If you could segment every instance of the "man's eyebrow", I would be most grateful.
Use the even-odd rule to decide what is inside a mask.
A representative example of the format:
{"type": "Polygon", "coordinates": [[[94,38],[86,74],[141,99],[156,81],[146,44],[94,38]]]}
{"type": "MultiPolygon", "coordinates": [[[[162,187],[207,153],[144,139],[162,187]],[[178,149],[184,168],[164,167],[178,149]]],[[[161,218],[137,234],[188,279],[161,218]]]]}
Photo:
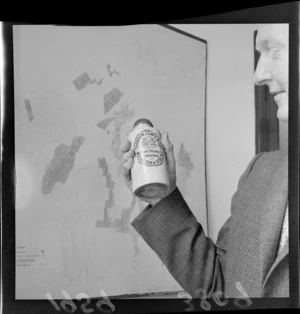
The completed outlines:
{"type": "Polygon", "coordinates": [[[256,43],[255,49],[259,51],[260,50],[266,49],[268,46],[268,44],[269,40],[257,40],[256,43]]]}
{"type": "Polygon", "coordinates": [[[255,49],[259,51],[261,50],[265,50],[273,46],[282,48],[286,47],[286,45],[280,41],[275,39],[276,38],[272,38],[270,39],[266,39],[258,40],[256,43],[255,49]]]}

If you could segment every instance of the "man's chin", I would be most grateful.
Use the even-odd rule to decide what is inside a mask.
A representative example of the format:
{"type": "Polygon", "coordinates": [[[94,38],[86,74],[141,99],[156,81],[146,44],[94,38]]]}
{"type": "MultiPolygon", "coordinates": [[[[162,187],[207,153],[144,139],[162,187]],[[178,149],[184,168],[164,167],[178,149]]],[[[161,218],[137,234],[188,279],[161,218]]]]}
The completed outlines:
{"type": "Polygon", "coordinates": [[[280,121],[288,122],[288,93],[284,93],[277,95],[274,99],[278,106],[277,116],[280,121]]]}
{"type": "Polygon", "coordinates": [[[285,107],[279,107],[277,112],[277,116],[280,121],[284,122],[288,122],[288,108],[287,106],[285,107]]]}

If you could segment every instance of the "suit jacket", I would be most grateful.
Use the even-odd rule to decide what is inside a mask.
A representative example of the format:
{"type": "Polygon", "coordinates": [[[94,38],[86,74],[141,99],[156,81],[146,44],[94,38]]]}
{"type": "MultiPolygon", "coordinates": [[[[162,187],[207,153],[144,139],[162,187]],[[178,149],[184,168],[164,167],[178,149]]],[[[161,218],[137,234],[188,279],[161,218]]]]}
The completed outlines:
{"type": "Polygon", "coordinates": [[[194,297],[199,297],[197,289],[203,289],[204,295],[211,296],[213,292],[220,291],[224,292],[226,296],[236,298],[245,296],[252,297],[289,297],[288,242],[277,256],[277,250],[288,199],[288,160],[287,153],[282,151],[260,153],[254,157],[241,177],[231,203],[231,215],[219,232],[216,244],[205,235],[201,225],[194,216],[177,188],[170,194],[155,205],[146,207],[141,214],[133,220],[132,225],[148,244],[157,254],[167,267],[169,271],[182,287],[194,297]]]}

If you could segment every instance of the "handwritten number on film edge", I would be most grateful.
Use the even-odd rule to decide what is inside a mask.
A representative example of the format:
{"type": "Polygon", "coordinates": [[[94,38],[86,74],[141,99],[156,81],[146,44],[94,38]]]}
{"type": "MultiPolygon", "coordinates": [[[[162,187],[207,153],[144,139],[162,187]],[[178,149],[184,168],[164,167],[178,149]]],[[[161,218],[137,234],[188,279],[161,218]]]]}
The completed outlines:
{"type": "MultiPolygon", "coordinates": [[[[101,296],[103,299],[98,301],[96,304],[97,309],[102,313],[111,313],[115,311],[115,307],[109,299],[106,294],[102,289],[100,292],[101,296]]],[[[76,305],[72,300],[70,296],[65,290],[61,290],[61,292],[65,298],[67,300],[61,300],[60,304],[64,311],[68,313],[73,313],[77,310],[77,306],[76,305]]],[[[80,293],[76,295],[76,299],[79,301],[83,300],[81,299],[86,299],[86,302],[83,304],[81,304],[81,310],[85,313],[90,313],[94,312],[94,309],[86,307],[90,304],[90,299],[88,295],[84,293],[80,293]]],[[[47,293],[46,295],[48,299],[57,311],[61,310],[57,302],[54,301],[50,293],[47,293]]]]}
{"type": "Polygon", "coordinates": [[[90,303],[90,299],[88,295],[84,293],[80,293],[76,295],[76,299],[79,301],[80,301],[85,298],[86,298],[86,303],[81,305],[81,308],[84,313],[90,313],[95,311],[91,308],[87,308],[87,307],[90,303]]]}
{"type": "Polygon", "coordinates": [[[188,299],[184,301],[185,303],[189,305],[189,307],[184,310],[187,311],[194,311],[194,305],[191,303],[192,299],[191,295],[184,291],[183,292],[179,292],[177,295],[178,298],[184,298],[188,299]]]}
{"type": "MultiPolygon", "coordinates": [[[[249,308],[252,303],[251,299],[249,297],[238,281],[237,286],[238,290],[242,293],[243,296],[239,298],[235,298],[234,300],[234,304],[239,308],[244,309],[249,308]]],[[[205,290],[203,289],[197,289],[196,291],[196,295],[201,299],[200,303],[200,307],[202,310],[209,311],[211,310],[211,304],[207,301],[207,297],[205,294],[205,290]]],[[[229,300],[222,291],[217,291],[212,294],[212,298],[217,305],[222,307],[228,304],[229,300]],[[221,298],[225,298],[222,301],[221,298]]],[[[192,296],[188,293],[184,291],[179,293],[178,292],[177,297],[182,299],[186,299],[184,302],[189,306],[183,310],[188,311],[186,312],[194,311],[194,306],[192,303],[192,296]]]]}

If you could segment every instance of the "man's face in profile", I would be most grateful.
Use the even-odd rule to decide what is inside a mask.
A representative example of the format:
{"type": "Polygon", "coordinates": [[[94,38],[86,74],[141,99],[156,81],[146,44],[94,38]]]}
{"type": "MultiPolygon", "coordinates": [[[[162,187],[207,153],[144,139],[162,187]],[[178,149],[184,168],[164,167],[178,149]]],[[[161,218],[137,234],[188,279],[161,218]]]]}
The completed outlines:
{"type": "Polygon", "coordinates": [[[256,49],[260,52],[260,56],[254,76],[255,84],[260,85],[267,85],[271,94],[273,95],[278,107],[277,117],[283,121],[288,121],[288,34],[288,25],[284,24],[279,24],[265,25],[258,30],[256,40],[256,49]]]}

